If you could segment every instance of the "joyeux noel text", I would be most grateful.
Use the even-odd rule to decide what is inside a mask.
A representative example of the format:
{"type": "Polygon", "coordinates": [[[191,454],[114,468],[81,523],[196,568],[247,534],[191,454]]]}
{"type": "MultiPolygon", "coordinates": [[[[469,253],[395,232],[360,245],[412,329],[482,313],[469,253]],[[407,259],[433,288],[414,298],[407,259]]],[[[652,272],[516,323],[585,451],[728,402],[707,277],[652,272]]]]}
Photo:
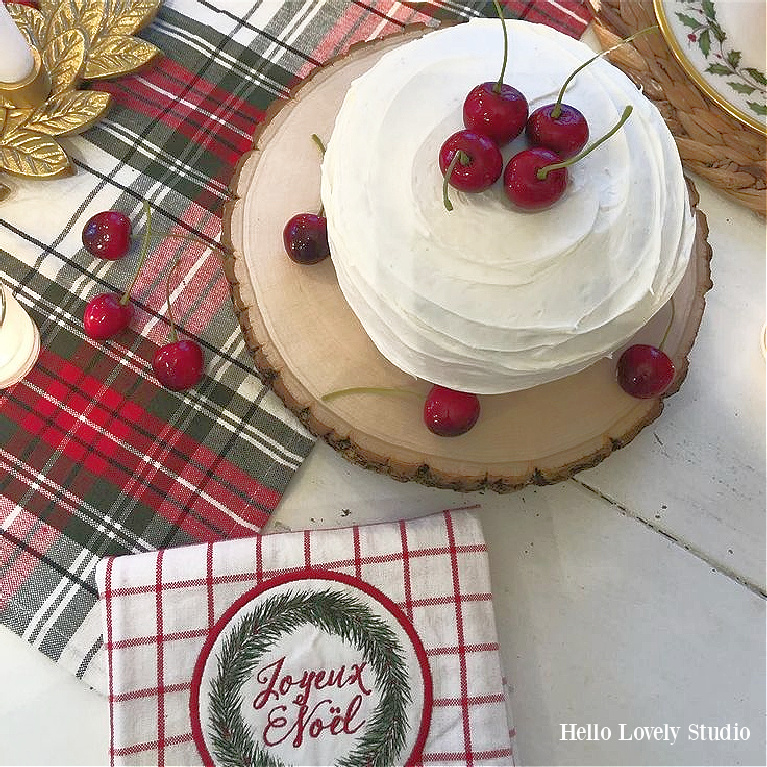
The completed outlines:
{"type": "Polygon", "coordinates": [[[300,748],[306,739],[317,739],[325,733],[332,735],[352,735],[364,725],[365,721],[360,712],[364,699],[371,694],[371,689],[365,684],[364,675],[367,662],[353,663],[330,669],[305,670],[298,677],[282,671],[286,660],[284,656],[258,670],[255,679],[261,685],[253,701],[253,708],[264,713],[263,742],[268,746],[278,746],[292,738],[291,744],[295,748],[300,748]]]}

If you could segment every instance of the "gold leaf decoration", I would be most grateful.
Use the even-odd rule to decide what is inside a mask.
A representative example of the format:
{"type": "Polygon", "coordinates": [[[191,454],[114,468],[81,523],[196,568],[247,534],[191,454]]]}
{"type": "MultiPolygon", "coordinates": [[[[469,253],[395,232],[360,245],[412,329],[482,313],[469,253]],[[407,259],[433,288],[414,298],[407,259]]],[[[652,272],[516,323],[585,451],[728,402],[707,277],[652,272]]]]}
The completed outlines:
{"type": "Polygon", "coordinates": [[[105,15],[105,2],[94,3],[90,2],[81,17],[81,25],[87,39],[91,41],[95,40],[101,30],[105,15]]]}
{"type": "Polygon", "coordinates": [[[73,88],[80,77],[85,62],[86,48],[86,40],[82,32],[76,29],[71,29],[49,40],[42,51],[42,59],[52,81],[52,92],[55,96],[73,88]]]}
{"type": "Polygon", "coordinates": [[[22,130],[14,132],[12,144],[5,144],[0,138],[0,164],[7,172],[22,176],[32,176],[40,178],[53,178],[71,173],[71,166],[66,154],[56,140],[51,137],[40,134],[30,130],[22,130]]]}
{"type": "Polygon", "coordinates": [[[91,49],[88,54],[83,74],[86,79],[102,79],[118,76],[134,70],[146,64],[158,53],[158,49],[152,44],[142,40],[126,36],[111,36],[98,41],[91,49]]]}
{"type": "Polygon", "coordinates": [[[156,3],[151,0],[114,0],[109,5],[109,16],[108,21],[111,34],[126,35],[130,36],[146,26],[152,19],[156,12],[156,3]]]}
{"type": "Polygon", "coordinates": [[[30,6],[15,4],[8,4],[6,7],[17,26],[30,44],[38,48],[44,36],[45,24],[46,26],[45,18],[40,11],[30,6]]]}
{"type": "Polygon", "coordinates": [[[89,0],[61,0],[53,14],[48,18],[46,28],[46,36],[44,40],[44,44],[48,44],[52,39],[65,33],[69,30],[74,29],[84,32],[83,17],[89,0]]]}
{"type": "MultiPolygon", "coordinates": [[[[39,54],[43,69],[51,81],[51,91],[43,105],[32,107],[20,101],[14,102],[14,92],[0,90],[0,170],[19,176],[50,178],[72,173],[73,169],[63,149],[54,137],[82,132],[103,116],[110,103],[109,93],[80,89],[81,82],[117,77],[143,66],[160,53],[156,46],[133,35],[150,23],[159,8],[161,0],[39,0],[38,8],[12,3],[7,4],[8,11],[26,39],[39,54]]],[[[0,182],[0,192],[8,188],[0,182]]]]}
{"type": "Polygon", "coordinates": [[[29,116],[29,110],[13,108],[6,110],[5,119],[3,125],[2,133],[0,133],[0,142],[9,144],[20,129],[25,128],[27,124],[29,116]]]}
{"type": "Polygon", "coordinates": [[[93,124],[109,106],[110,98],[109,94],[98,91],[69,91],[63,94],[49,99],[44,105],[33,112],[27,124],[28,128],[37,132],[53,136],[71,134],[79,132],[93,124]]]}
{"type": "Polygon", "coordinates": [[[52,17],[59,5],[60,4],[58,0],[38,0],[38,5],[42,13],[48,18],[52,17]]]}

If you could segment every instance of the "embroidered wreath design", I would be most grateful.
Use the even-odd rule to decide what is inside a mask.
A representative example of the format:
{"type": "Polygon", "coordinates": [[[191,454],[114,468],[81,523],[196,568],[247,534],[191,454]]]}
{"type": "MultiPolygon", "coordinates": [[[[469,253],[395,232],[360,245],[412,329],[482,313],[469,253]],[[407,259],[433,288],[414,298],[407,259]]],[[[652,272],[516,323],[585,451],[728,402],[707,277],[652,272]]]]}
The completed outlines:
{"type": "Polygon", "coordinates": [[[219,764],[225,767],[284,767],[283,762],[261,749],[241,715],[241,690],[264,654],[282,634],[288,633],[307,623],[350,642],[363,654],[375,673],[381,692],[381,698],[360,738],[349,755],[336,761],[336,767],[387,767],[395,762],[404,745],[409,726],[405,710],[412,699],[402,647],[395,633],[364,603],[342,592],[327,589],[322,591],[288,591],[264,601],[242,618],[223,642],[208,695],[211,746],[219,764]]]}

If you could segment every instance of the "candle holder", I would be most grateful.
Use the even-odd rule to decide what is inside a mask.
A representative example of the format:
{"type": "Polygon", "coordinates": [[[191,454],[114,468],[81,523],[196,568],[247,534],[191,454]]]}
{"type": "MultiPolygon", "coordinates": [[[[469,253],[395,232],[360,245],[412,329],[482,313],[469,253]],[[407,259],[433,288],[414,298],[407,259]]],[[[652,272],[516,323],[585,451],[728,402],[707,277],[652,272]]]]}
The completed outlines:
{"type": "MultiPolygon", "coordinates": [[[[123,0],[119,3],[102,0],[46,0],[39,8],[11,3],[5,6],[30,46],[35,64],[32,74],[22,83],[0,83],[0,142],[5,150],[0,156],[0,170],[16,176],[31,178],[53,178],[73,174],[73,166],[56,137],[81,133],[95,123],[107,111],[111,98],[108,93],[78,88],[84,82],[118,77],[144,66],[161,52],[157,47],[133,35],[151,22],[162,0],[123,0]]],[[[7,188],[0,183],[0,199],[7,194],[7,188]]]]}
{"type": "Polygon", "coordinates": [[[6,388],[23,379],[34,366],[40,351],[40,337],[38,329],[31,317],[18,302],[0,279],[0,389],[6,388]]]}
{"type": "Polygon", "coordinates": [[[17,108],[24,109],[33,109],[42,105],[50,95],[51,89],[51,81],[47,71],[43,68],[40,54],[36,48],[31,48],[34,65],[31,73],[26,79],[13,83],[7,83],[0,81],[0,98],[17,108]]]}

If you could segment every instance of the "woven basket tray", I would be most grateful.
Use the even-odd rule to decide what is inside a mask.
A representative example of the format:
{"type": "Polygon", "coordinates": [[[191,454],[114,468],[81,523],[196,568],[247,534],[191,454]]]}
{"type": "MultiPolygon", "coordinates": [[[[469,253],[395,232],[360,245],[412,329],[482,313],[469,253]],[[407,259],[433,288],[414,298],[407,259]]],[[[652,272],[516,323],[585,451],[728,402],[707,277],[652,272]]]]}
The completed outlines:
{"type": "MultiPolygon", "coordinates": [[[[700,90],[688,76],[661,34],[643,35],[609,55],[611,62],[623,70],[658,107],[675,138],[685,167],[707,181],[744,206],[764,216],[767,209],[767,188],[766,137],[727,113],[700,90]]],[[[652,2],[648,0],[589,0],[594,16],[594,30],[601,44],[605,48],[638,31],[657,23],[652,2]]]]}

